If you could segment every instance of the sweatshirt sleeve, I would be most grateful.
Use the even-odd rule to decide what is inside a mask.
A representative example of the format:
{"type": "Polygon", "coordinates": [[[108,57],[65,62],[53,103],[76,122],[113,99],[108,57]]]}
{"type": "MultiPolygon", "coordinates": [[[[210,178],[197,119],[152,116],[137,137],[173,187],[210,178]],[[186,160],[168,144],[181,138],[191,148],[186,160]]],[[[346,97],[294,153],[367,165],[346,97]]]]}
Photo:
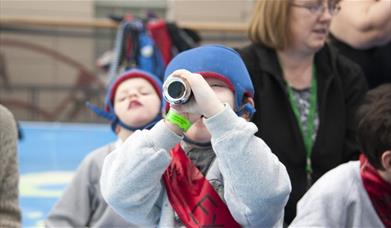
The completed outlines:
{"type": "Polygon", "coordinates": [[[291,188],[290,180],[285,167],[271,151],[264,141],[254,135],[257,131],[257,127],[253,123],[249,122],[242,118],[238,117],[227,104],[226,108],[221,112],[210,118],[204,120],[205,123],[212,136],[212,145],[216,155],[219,167],[224,179],[224,187],[225,191],[224,196],[228,207],[235,220],[243,226],[258,227],[272,227],[282,225],[284,210],[291,188]]]}
{"type": "Polygon", "coordinates": [[[337,59],[337,64],[339,72],[341,76],[343,89],[345,93],[346,113],[346,130],[344,146],[344,162],[352,160],[357,160],[359,154],[360,148],[359,148],[356,136],[357,132],[355,120],[355,114],[359,105],[363,99],[367,91],[367,85],[364,74],[359,66],[343,56],[339,55],[337,59]]]}
{"type": "Polygon", "coordinates": [[[176,145],[182,139],[168,129],[162,119],[150,130],[139,130],[133,133],[121,146],[106,157],[103,166],[101,178],[101,191],[104,198],[113,209],[126,220],[131,223],[146,226],[157,225],[161,212],[161,201],[163,193],[163,185],[161,181],[161,177],[171,162],[170,149],[176,145]]]}

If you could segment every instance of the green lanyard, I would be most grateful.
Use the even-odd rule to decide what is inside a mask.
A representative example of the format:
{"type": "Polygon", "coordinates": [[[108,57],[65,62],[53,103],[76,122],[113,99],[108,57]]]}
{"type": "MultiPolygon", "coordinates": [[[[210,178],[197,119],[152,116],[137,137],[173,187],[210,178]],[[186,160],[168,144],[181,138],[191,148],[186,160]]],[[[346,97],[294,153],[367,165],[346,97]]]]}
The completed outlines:
{"type": "Polygon", "coordinates": [[[300,127],[303,138],[306,151],[306,164],[307,180],[311,185],[311,176],[313,169],[312,170],[311,157],[313,144],[312,135],[314,134],[315,128],[314,122],[315,120],[317,105],[317,83],[316,78],[317,70],[315,64],[312,67],[312,75],[310,93],[310,102],[309,113],[307,121],[307,129],[305,132],[304,129],[303,124],[300,118],[299,108],[296,100],[293,93],[292,88],[288,87],[288,93],[290,102],[298,123],[300,127]]]}

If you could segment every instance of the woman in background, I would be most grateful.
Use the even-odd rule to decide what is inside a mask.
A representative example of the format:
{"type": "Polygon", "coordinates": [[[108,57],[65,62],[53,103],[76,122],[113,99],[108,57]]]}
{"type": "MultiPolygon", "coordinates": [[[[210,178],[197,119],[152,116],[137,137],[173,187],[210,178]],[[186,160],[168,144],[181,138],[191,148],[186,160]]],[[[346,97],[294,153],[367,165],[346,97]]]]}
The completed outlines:
{"type": "Polygon", "coordinates": [[[254,99],[257,110],[254,116],[253,121],[261,130],[256,134],[265,141],[286,167],[292,182],[292,192],[285,210],[285,223],[289,224],[295,216],[296,203],[312,184],[324,173],[342,163],[352,159],[357,159],[358,151],[352,117],[367,88],[362,71],[357,65],[340,55],[325,43],[329,32],[329,28],[332,18],[339,10],[338,1],[330,0],[287,0],[277,1],[261,0],[256,3],[255,11],[252,16],[248,33],[252,43],[240,51],[252,78],[256,92],[254,99]]]}

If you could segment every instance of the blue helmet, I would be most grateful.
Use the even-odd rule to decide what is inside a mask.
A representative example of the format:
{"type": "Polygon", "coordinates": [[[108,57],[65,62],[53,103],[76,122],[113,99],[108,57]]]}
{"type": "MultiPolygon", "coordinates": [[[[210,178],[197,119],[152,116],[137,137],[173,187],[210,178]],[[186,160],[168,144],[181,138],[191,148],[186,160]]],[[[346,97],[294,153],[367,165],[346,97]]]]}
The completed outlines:
{"type": "Polygon", "coordinates": [[[239,54],[233,49],[220,45],[206,45],[203,46],[184,51],[175,56],[168,65],[165,71],[164,80],[177,69],[184,69],[194,73],[200,73],[204,78],[211,77],[221,79],[227,83],[233,91],[235,96],[235,105],[234,109],[240,116],[245,110],[251,117],[255,111],[254,107],[250,103],[244,104],[244,97],[254,97],[254,88],[249,74],[246,67],[239,54]]]}

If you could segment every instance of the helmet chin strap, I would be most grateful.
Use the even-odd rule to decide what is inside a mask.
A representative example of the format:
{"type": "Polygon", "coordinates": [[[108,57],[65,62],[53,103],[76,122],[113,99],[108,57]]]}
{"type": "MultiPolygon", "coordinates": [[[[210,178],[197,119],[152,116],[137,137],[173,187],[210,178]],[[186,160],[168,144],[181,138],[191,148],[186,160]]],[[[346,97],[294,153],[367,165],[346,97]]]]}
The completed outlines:
{"type": "Polygon", "coordinates": [[[237,112],[236,112],[238,116],[241,116],[246,113],[250,116],[248,117],[251,118],[256,111],[256,109],[249,103],[244,104],[237,112]]]}
{"type": "Polygon", "coordinates": [[[111,123],[111,129],[116,133],[115,128],[117,124],[126,129],[130,131],[134,131],[144,129],[149,129],[160,120],[162,119],[162,115],[159,113],[153,120],[142,126],[136,127],[131,126],[127,125],[120,120],[118,118],[115,114],[110,112],[106,112],[105,110],[101,109],[93,104],[89,103],[91,102],[86,102],[87,107],[97,114],[97,115],[106,119],[110,121],[111,123]]]}
{"type": "Polygon", "coordinates": [[[116,117],[113,113],[107,112],[105,110],[101,109],[95,105],[89,102],[86,102],[86,106],[95,113],[99,116],[106,119],[110,121],[114,121],[116,117]]]}
{"type": "Polygon", "coordinates": [[[131,126],[127,125],[120,120],[116,116],[114,121],[112,121],[111,126],[112,129],[115,133],[115,128],[117,125],[117,124],[126,129],[130,131],[133,131],[145,129],[149,129],[153,127],[158,121],[162,119],[162,117],[160,113],[153,119],[153,120],[142,126],[136,127],[131,126]]]}

